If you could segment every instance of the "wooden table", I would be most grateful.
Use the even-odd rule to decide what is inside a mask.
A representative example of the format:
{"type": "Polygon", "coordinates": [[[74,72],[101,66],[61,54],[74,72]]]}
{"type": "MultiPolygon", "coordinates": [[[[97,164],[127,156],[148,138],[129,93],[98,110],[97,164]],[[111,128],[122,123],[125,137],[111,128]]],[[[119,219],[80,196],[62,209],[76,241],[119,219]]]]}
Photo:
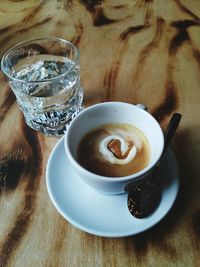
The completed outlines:
{"type": "Polygon", "coordinates": [[[67,266],[71,267],[118,266],[200,266],[200,203],[199,199],[200,189],[199,167],[200,153],[200,14],[200,1],[196,0],[104,0],[57,1],[51,0],[26,1],[2,0],[0,6],[0,57],[8,48],[21,41],[38,37],[57,36],[71,41],[80,48],[81,56],[81,81],[85,90],[84,105],[88,106],[100,102],[114,100],[132,103],[145,103],[164,129],[173,112],[180,112],[184,116],[173,142],[173,148],[180,166],[181,187],[175,205],[167,216],[152,229],[133,237],[114,239],[95,236],[77,229],[60,216],[50,200],[45,183],[45,171],[48,158],[58,139],[44,136],[26,126],[23,117],[16,104],[15,98],[2,73],[0,75],[0,234],[0,267],[13,266],[17,267],[28,266],[67,266]]]}

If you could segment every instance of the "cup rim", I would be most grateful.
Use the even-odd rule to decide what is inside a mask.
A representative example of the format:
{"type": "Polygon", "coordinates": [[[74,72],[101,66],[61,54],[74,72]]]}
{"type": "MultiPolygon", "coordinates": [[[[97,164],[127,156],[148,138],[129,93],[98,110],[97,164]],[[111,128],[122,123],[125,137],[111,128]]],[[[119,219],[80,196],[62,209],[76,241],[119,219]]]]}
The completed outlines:
{"type": "Polygon", "coordinates": [[[88,107],[78,114],[71,123],[64,136],[64,143],[66,156],[67,156],[73,165],[80,170],[80,171],[85,173],[85,175],[91,175],[96,179],[98,179],[102,181],[117,182],[122,182],[132,180],[137,180],[142,176],[146,174],[152,169],[154,168],[159,161],[163,151],[164,147],[164,135],[160,126],[156,119],[149,113],[133,104],[131,104],[124,102],[120,102],[112,101],[110,102],[106,102],[95,104],[89,107],[88,107]],[[74,123],[78,120],[79,120],[87,113],[97,109],[102,106],[106,105],[125,105],[131,107],[137,107],[141,112],[145,112],[147,116],[149,116],[156,123],[161,134],[161,136],[162,144],[161,142],[159,157],[158,157],[152,161],[153,162],[143,169],[133,174],[121,177],[110,177],[94,173],[88,170],[78,163],[78,162],[73,156],[69,147],[69,143],[67,139],[70,132],[74,123]]]}
{"type": "Polygon", "coordinates": [[[11,80],[22,83],[33,84],[49,82],[59,79],[63,77],[68,73],[74,69],[77,65],[79,63],[80,53],[79,49],[72,43],[62,38],[56,37],[44,37],[40,38],[35,38],[28,40],[20,42],[8,49],[4,54],[1,61],[1,69],[4,74],[11,80]],[[76,52],[76,56],[75,60],[72,61],[75,63],[72,67],[64,73],[58,75],[58,76],[40,81],[28,81],[21,79],[16,78],[9,74],[4,67],[6,58],[14,49],[22,47],[24,45],[34,42],[38,41],[42,41],[44,40],[48,40],[61,41],[69,45],[74,48],[76,52]]]}

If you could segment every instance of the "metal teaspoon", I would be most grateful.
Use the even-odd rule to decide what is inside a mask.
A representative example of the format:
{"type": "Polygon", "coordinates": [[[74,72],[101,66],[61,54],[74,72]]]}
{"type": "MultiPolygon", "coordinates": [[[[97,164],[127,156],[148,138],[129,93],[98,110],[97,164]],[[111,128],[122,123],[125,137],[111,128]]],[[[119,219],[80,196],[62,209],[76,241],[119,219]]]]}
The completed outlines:
{"type": "Polygon", "coordinates": [[[155,168],[150,179],[147,181],[140,184],[136,186],[133,182],[126,185],[124,190],[128,193],[128,198],[127,202],[129,211],[134,217],[142,219],[151,215],[158,207],[160,203],[161,199],[161,186],[158,180],[158,169],[163,156],[167,149],[171,140],[175,133],[181,119],[181,114],[177,113],[174,113],[168,125],[164,135],[164,148],[159,162],[155,168]]]}

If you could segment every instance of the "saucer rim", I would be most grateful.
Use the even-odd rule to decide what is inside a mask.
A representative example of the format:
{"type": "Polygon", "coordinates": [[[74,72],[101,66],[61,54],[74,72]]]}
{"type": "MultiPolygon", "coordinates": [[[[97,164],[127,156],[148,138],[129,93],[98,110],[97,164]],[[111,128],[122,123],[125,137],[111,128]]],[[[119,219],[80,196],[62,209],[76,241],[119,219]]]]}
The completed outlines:
{"type": "MultiPolygon", "coordinates": [[[[169,148],[170,155],[173,159],[172,160],[176,166],[176,176],[171,184],[172,185],[173,183],[174,189],[173,194],[172,196],[170,205],[165,210],[160,217],[151,223],[150,223],[146,226],[145,226],[143,230],[138,229],[138,230],[130,232],[131,231],[125,231],[122,233],[115,233],[109,234],[109,233],[105,231],[101,231],[89,228],[79,222],[78,222],[68,215],[59,204],[54,197],[54,194],[51,186],[50,185],[50,167],[53,161],[53,157],[56,152],[60,146],[63,146],[64,151],[65,151],[64,146],[64,135],[56,144],[51,152],[51,153],[48,160],[46,170],[46,184],[48,193],[52,202],[54,206],[62,217],[68,221],[71,225],[76,227],[76,228],[85,232],[96,236],[112,238],[119,238],[133,236],[148,230],[149,229],[153,227],[161,221],[169,212],[173,206],[177,197],[180,185],[180,174],[178,164],[175,156],[172,150],[170,149],[169,148]]],[[[164,194],[165,188],[162,188],[162,195],[164,194]]],[[[147,219],[148,218],[143,218],[145,219],[136,219],[140,221],[147,219]]],[[[126,193],[124,194],[120,194],[120,196],[128,195],[126,193]]],[[[105,195],[112,197],[118,195],[105,195]]],[[[65,152],[65,156],[68,161],[67,156],[65,152]]],[[[162,200],[161,202],[158,208],[159,208],[162,203],[162,200]]],[[[95,193],[99,194],[101,193],[97,192],[95,193]]],[[[150,215],[154,217],[154,214],[150,215]]],[[[93,189],[91,188],[91,190],[95,190],[93,189]]],[[[135,219],[137,218],[132,218],[135,219]]]]}

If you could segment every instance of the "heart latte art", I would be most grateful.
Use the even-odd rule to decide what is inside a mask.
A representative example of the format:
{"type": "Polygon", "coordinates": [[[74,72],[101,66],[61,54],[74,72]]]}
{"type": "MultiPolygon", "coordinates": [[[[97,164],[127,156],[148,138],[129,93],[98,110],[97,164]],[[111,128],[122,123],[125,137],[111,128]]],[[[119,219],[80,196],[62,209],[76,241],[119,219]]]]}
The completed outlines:
{"type": "Polygon", "coordinates": [[[137,172],[141,170],[147,166],[149,159],[149,147],[148,142],[144,134],[140,130],[133,126],[129,124],[107,124],[109,125],[104,125],[92,131],[84,136],[79,145],[78,150],[77,157],[80,164],[85,168],[90,171],[104,176],[113,177],[120,177],[129,175],[137,172]]]}
{"type": "Polygon", "coordinates": [[[123,165],[128,163],[134,159],[137,153],[137,148],[134,144],[134,142],[127,142],[124,138],[119,135],[109,135],[111,136],[107,136],[100,142],[99,149],[100,153],[103,155],[104,159],[108,161],[113,164],[116,164],[123,165]]]}

